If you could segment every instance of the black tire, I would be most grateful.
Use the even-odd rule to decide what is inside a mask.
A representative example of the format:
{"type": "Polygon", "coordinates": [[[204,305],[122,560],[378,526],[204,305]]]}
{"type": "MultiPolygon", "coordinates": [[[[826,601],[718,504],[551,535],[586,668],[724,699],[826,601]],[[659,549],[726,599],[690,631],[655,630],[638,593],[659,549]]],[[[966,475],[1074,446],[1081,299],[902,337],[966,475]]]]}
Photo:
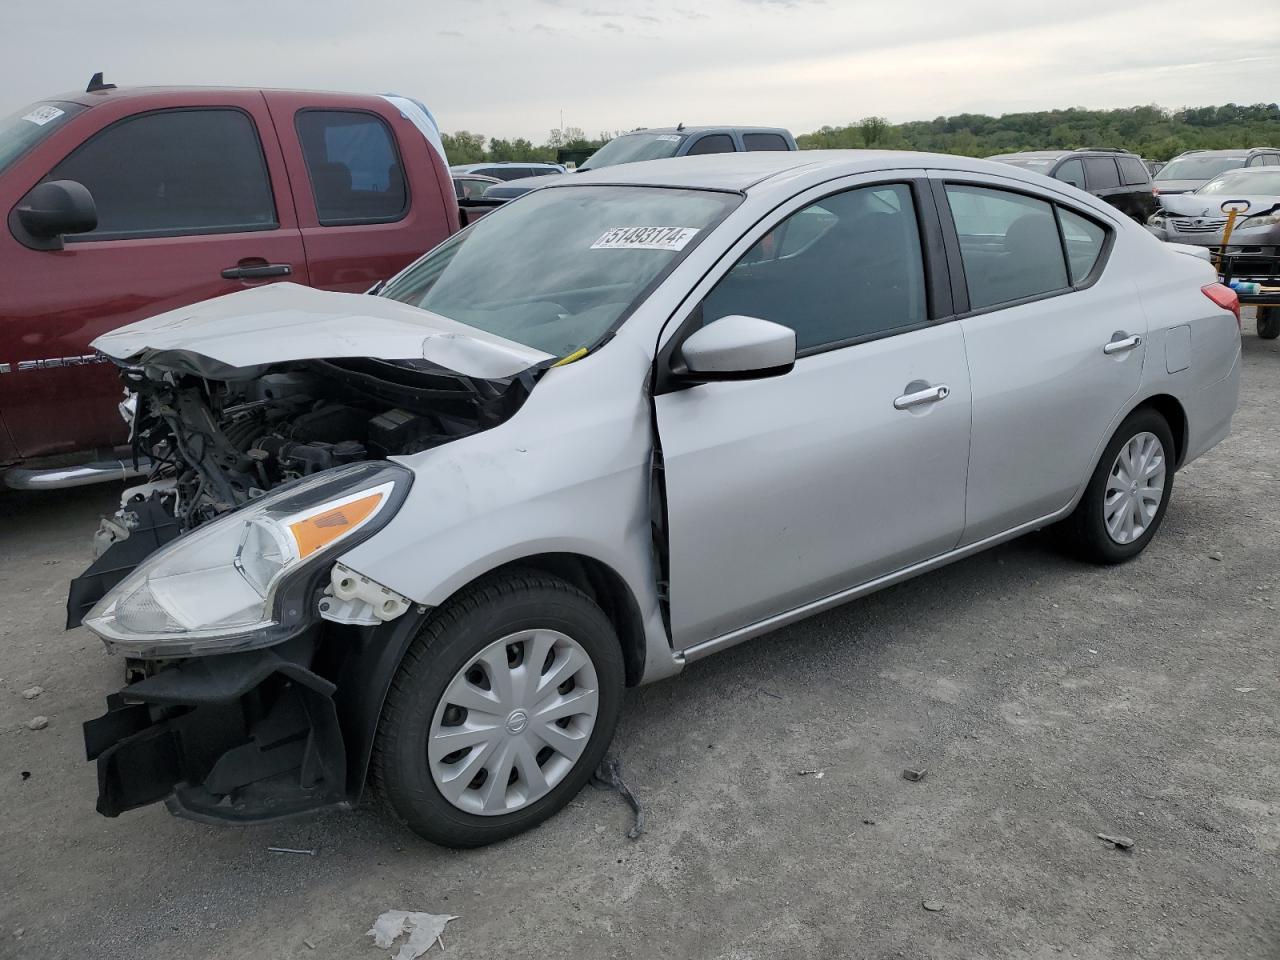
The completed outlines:
{"type": "Polygon", "coordinates": [[[536,571],[516,571],[495,575],[464,590],[435,613],[412,643],[389,689],[375,742],[372,766],[373,783],[395,816],[423,838],[446,847],[469,848],[497,842],[534,827],[564,807],[588,781],[607,750],[615,731],[625,686],[624,665],[619,641],[609,619],[587,595],[567,582],[536,571]],[[427,762],[427,740],[433,717],[449,682],[477,654],[493,642],[518,631],[533,628],[555,629],[573,638],[590,656],[598,680],[599,704],[594,728],[575,766],[544,797],[512,813],[490,816],[473,814],[454,806],[437,788],[427,762]]]}
{"type": "Polygon", "coordinates": [[[1258,306],[1256,314],[1257,334],[1259,338],[1271,340],[1280,337],[1280,307],[1270,307],[1258,306]]]}
{"type": "Polygon", "coordinates": [[[1132,559],[1144,550],[1159,528],[1171,498],[1174,477],[1175,447],[1172,433],[1165,418],[1153,409],[1143,408],[1133,412],[1119,427],[1104,450],[1082,497],[1074,511],[1061,525],[1061,532],[1068,548],[1081,559],[1098,564],[1117,564],[1132,559]],[[1129,543],[1118,543],[1108,532],[1104,516],[1104,502],[1111,471],[1122,447],[1143,431],[1155,434],[1163,448],[1166,464],[1163,494],[1154,516],[1142,534],[1129,543]]]}

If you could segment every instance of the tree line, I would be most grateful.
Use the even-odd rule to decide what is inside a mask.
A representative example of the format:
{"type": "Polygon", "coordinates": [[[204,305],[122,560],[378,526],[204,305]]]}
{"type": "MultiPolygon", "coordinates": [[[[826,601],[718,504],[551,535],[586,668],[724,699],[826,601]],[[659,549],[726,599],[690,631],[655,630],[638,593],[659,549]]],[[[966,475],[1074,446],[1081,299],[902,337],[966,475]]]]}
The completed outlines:
{"type": "MultiPolygon", "coordinates": [[[[968,114],[895,124],[875,115],[841,126],[827,126],[796,137],[800,149],[859,148],[918,150],[980,157],[1024,150],[1105,147],[1128,149],[1148,159],[1166,160],[1186,150],[1280,146],[1280,105],[1259,103],[1251,105],[1234,104],[1169,110],[1153,105],[1109,110],[1069,109],[1006,114],[998,117],[968,114]]],[[[545,144],[535,145],[527,138],[492,139],[463,130],[443,137],[451,163],[510,160],[555,160],[560,149],[596,149],[617,134],[606,131],[591,139],[581,128],[552,129],[545,144]]]]}

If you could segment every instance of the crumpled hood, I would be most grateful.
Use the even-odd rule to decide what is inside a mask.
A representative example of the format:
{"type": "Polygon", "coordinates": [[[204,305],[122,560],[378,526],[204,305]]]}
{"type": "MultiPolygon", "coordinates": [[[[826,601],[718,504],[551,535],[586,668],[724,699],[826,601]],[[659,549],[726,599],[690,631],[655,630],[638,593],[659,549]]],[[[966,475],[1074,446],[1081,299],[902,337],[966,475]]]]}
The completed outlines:
{"type": "Polygon", "coordinates": [[[1184,194],[1162,198],[1162,205],[1167,212],[1177,216],[1202,217],[1208,219],[1218,219],[1228,215],[1221,210],[1221,204],[1227,201],[1244,201],[1249,205],[1240,216],[1262,213],[1280,204],[1280,196],[1215,194],[1211,195],[1184,194]]]}
{"type": "Polygon", "coordinates": [[[276,283],[200,302],[127,325],[96,338],[92,347],[122,362],[146,354],[169,353],[202,357],[229,368],[245,368],[299,360],[368,357],[387,360],[424,359],[464,376],[488,379],[506,378],[554,358],[548,354],[428,311],[383,297],[322,291],[292,283],[276,283]]]}

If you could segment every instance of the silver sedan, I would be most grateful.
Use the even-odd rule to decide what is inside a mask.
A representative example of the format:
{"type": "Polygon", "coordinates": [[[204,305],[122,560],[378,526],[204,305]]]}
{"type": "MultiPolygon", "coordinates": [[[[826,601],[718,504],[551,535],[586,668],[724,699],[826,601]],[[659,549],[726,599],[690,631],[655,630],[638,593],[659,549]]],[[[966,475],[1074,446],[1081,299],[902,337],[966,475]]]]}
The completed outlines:
{"type": "Polygon", "coordinates": [[[613,735],[626,687],[670,676],[694,660],[1041,527],[1055,526],[1079,557],[1110,565],[1133,559],[1152,541],[1171,502],[1175,473],[1227,436],[1237,403],[1240,371],[1239,304],[1204,261],[1158,241],[1111,207],[1070,186],[999,164],[950,156],[857,151],[698,156],[584,173],[518,199],[433,250],[371,296],[319,292],[281,283],[138,323],[96,344],[127,368],[140,397],[133,435],[164,467],[126,506],[150,538],[173,526],[187,532],[144,560],[87,613],[86,626],[135,661],[134,680],[85,731],[108,815],[164,797],[178,814],[237,823],[359,801],[368,773],[409,827],[439,844],[473,847],[528,829],[563,807],[598,768],[613,735]]]}

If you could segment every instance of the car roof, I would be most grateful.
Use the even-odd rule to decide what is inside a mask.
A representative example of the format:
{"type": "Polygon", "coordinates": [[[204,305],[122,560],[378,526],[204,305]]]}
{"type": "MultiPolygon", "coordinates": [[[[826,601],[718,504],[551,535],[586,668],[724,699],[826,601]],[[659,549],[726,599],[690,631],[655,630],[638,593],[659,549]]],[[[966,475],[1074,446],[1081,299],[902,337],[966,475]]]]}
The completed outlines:
{"type": "Polygon", "coordinates": [[[40,99],[44,101],[55,100],[73,102],[86,106],[93,106],[106,100],[163,98],[186,93],[221,93],[236,96],[258,94],[265,92],[303,94],[330,97],[347,97],[358,100],[382,100],[378,95],[342,91],[296,88],[246,87],[210,85],[143,85],[139,86],[109,87],[92,91],[78,90],[40,99]]]}
{"type": "Polygon", "coordinates": [[[454,164],[450,166],[450,172],[455,173],[468,173],[475,170],[497,167],[515,166],[528,167],[548,167],[560,169],[561,165],[555,162],[541,161],[483,161],[470,163],[454,164]]]}
{"type": "Polygon", "coordinates": [[[633,130],[618,134],[618,137],[636,135],[669,134],[677,134],[688,135],[696,133],[735,131],[745,134],[750,133],[775,133],[789,136],[789,130],[780,127],[746,126],[731,124],[722,125],[699,125],[693,126],[685,125],[666,127],[655,127],[633,130]]]}
{"type": "Polygon", "coordinates": [[[1280,148],[1262,147],[1247,148],[1220,149],[1210,150],[1195,150],[1185,151],[1172,159],[1178,159],[1191,156],[1224,157],[1229,158],[1245,157],[1256,152],[1280,152],[1280,148]]]}
{"type": "Polygon", "coordinates": [[[863,150],[811,150],[807,151],[768,151],[713,154],[634,162],[591,170],[560,178],[549,189],[567,185],[640,185],[745,192],[751,188],[790,174],[819,175],[828,172],[833,177],[886,170],[936,168],[998,174],[1002,177],[1040,182],[1038,174],[1029,174],[1011,165],[962,156],[906,151],[863,150]]]}

